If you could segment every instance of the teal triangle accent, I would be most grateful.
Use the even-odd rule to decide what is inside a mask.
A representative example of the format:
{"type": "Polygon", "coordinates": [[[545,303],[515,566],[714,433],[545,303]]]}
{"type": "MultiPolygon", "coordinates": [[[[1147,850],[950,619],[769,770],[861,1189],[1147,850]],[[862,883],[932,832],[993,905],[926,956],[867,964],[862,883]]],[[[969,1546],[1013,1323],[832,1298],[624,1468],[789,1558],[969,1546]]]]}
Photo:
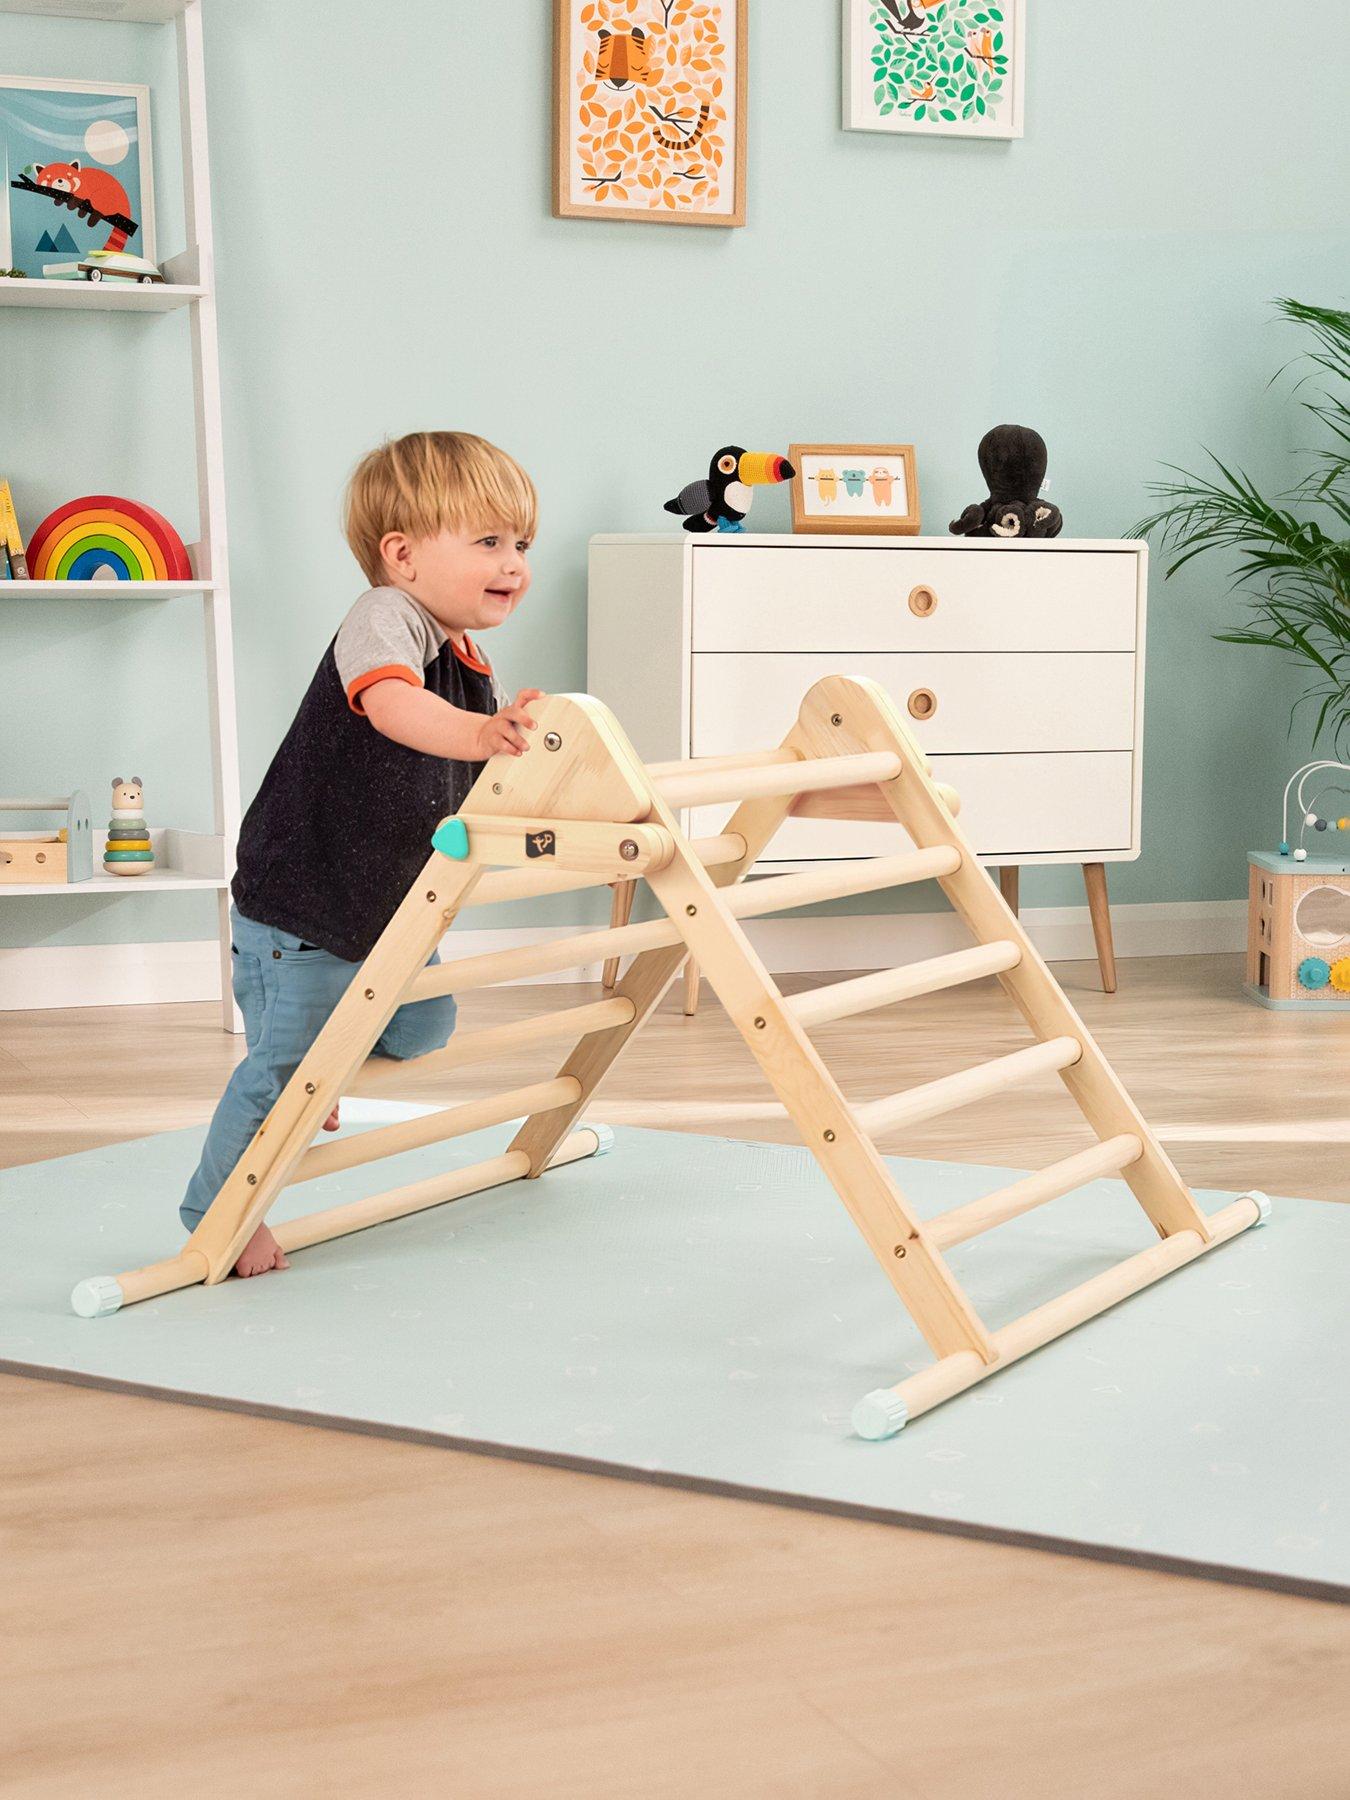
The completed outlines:
{"type": "Polygon", "coordinates": [[[433,836],[432,845],[439,853],[456,860],[466,860],[469,854],[469,844],[467,828],[459,817],[451,817],[442,821],[433,836]]]}

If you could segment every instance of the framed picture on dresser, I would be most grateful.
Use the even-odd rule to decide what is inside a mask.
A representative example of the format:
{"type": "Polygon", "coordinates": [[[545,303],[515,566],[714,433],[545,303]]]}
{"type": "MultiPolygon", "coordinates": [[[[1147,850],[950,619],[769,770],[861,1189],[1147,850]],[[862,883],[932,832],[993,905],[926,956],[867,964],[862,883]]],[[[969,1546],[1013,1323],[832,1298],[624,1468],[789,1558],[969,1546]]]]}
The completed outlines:
{"type": "Polygon", "coordinates": [[[793,531],[799,533],[846,534],[861,533],[916,535],[921,528],[914,445],[792,444],[788,456],[796,471],[791,488],[793,531]]]}

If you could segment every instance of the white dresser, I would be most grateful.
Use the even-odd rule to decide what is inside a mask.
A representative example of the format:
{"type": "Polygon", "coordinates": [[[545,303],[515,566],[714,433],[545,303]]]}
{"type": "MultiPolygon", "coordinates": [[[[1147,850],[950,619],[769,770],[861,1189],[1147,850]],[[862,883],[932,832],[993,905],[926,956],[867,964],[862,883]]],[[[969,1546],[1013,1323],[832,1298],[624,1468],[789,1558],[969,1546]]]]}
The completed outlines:
{"type": "MultiPolygon", "coordinates": [[[[590,544],[588,689],[613,708],[645,761],[711,756],[776,745],[792,726],[803,691],[829,673],[867,675],[881,682],[900,703],[938,778],[961,792],[962,822],[984,861],[1000,865],[1008,898],[1016,900],[1015,868],[1024,863],[1084,863],[1107,986],[1114,986],[1103,864],[1140,855],[1147,548],[1141,541],[1019,541],[739,534],[698,537],[681,533],[595,536],[590,544]]],[[[883,853],[894,845],[893,832],[875,823],[788,819],[769,850],[769,865],[883,853]]],[[[692,836],[716,833],[732,807],[697,809],[682,821],[692,836]]]]}

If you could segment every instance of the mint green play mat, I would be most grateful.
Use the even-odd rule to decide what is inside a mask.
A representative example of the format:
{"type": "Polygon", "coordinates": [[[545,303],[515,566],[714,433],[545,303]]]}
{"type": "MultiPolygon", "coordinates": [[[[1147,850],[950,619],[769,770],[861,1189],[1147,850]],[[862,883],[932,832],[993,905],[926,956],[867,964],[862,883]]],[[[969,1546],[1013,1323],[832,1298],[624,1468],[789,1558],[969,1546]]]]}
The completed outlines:
{"type": "MultiPolygon", "coordinates": [[[[183,1290],[96,1320],[74,1317],[67,1297],[79,1279],[157,1260],[179,1243],[175,1209],[203,1137],[193,1129],[6,1171],[0,1177],[0,1365],[9,1370],[1023,1543],[1341,1598],[1350,1593],[1350,1456],[1347,1452],[1350,1209],[1276,1198],[1272,1218],[877,1443],[853,1435],[849,1411],[862,1394],[925,1366],[931,1354],[805,1149],[686,1134],[619,1128],[611,1153],[297,1253],[288,1273],[183,1290]]],[[[1102,1180],[949,1252],[954,1271],[982,1315],[997,1325],[1145,1247],[1152,1230],[1122,1182],[1102,1180]]],[[[327,1206],[498,1153],[513,1134],[505,1127],[314,1182],[284,1197],[275,1216],[327,1206]]],[[[891,1157],[908,1198],[925,1217],[1006,1185],[1016,1171],[891,1157]]],[[[366,1105],[356,1124],[421,1110],[366,1105]]],[[[1232,1196],[1200,1193],[1208,1212],[1232,1196]]]]}

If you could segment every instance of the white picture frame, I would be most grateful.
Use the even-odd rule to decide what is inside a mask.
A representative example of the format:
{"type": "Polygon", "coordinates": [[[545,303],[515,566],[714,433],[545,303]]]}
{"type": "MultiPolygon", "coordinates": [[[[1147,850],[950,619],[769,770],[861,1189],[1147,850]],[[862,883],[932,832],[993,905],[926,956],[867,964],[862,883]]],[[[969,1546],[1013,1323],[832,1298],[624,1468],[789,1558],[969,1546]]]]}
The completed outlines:
{"type": "Polygon", "coordinates": [[[842,0],[843,62],[843,125],[849,130],[1003,140],[1023,137],[1026,0],[842,0]]]}
{"type": "MultiPolygon", "coordinates": [[[[127,147],[118,163],[91,157],[82,133],[78,143],[73,136],[67,145],[52,139],[46,161],[72,160],[63,150],[77,153],[84,167],[115,169],[134,157],[138,230],[126,248],[152,263],[157,263],[153,166],[149,87],[142,84],[7,75],[0,73],[0,90],[98,97],[134,104],[136,144],[127,147]]],[[[0,181],[0,266],[23,266],[24,256],[15,254],[11,218],[11,182],[25,167],[24,153],[11,145],[8,121],[0,121],[0,181]]],[[[73,212],[53,210],[53,227],[58,230],[64,225],[77,239],[101,233],[98,228],[85,226],[73,212]]]]}

